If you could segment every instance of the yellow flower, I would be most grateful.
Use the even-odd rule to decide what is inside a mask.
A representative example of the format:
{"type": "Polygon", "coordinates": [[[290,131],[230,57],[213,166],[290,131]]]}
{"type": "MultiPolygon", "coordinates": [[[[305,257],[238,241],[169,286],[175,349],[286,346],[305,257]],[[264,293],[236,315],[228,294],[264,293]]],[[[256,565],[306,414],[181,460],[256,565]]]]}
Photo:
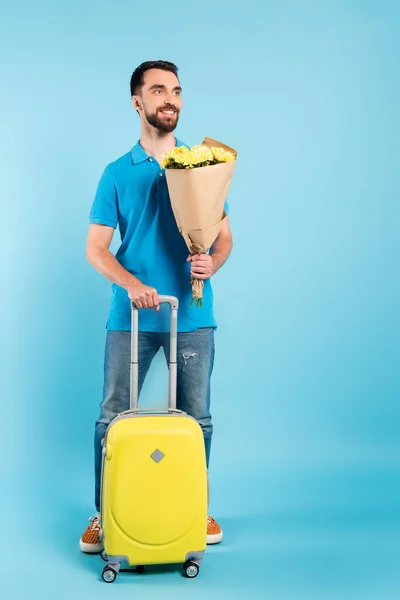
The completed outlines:
{"type": "Polygon", "coordinates": [[[221,163],[233,161],[237,158],[231,153],[232,152],[227,151],[222,148],[218,147],[212,147],[211,150],[213,157],[217,162],[221,163]]]}
{"type": "Polygon", "coordinates": [[[164,169],[172,166],[176,163],[183,163],[183,156],[189,152],[189,148],[186,148],[186,146],[179,146],[172,149],[162,155],[161,162],[161,168],[164,169]]]}
{"type": "Polygon", "coordinates": [[[184,165],[184,157],[191,151],[185,146],[176,147],[162,155],[161,168],[179,168],[179,165],[184,165]]]}
{"type": "Polygon", "coordinates": [[[211,150],[207,146],[200,145],[190,148],[190,152],[186,158],[185,164],[189,164],[189,167],[193,167],[197,165],[205,163],[208,164],[213,161],[213,156],[211,150]]]}

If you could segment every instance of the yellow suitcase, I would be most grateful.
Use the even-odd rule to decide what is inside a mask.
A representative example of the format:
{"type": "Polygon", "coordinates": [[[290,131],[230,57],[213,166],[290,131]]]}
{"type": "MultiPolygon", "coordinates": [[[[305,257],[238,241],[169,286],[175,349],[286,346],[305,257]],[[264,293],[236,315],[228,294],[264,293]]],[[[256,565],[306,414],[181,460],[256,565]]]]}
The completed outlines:
{"type": "Polygon", "coordinates": [[[130,410],[120,414],[109,425],[103,443],[102,487],[100,520],[104,546],[102,557],[109,564],[103,568],[102,579],[111,584],[116,578],[122,563],[127,563],[142,574],[145,565],[173,563],[182,563],[185,575],[192,578],[197,575],[206,547],[207,510],[208,496],[207,471],[203,436],[201,428],[195,419],[176,409],[177,343],[177,321],[178,299],[162,295],[159,301],[169,303],[171,310],[171,334],[169,374],[169,409],[163,413],[138,410],[138,310],[132,302],[132,344],[130,394],[130,410]]]}

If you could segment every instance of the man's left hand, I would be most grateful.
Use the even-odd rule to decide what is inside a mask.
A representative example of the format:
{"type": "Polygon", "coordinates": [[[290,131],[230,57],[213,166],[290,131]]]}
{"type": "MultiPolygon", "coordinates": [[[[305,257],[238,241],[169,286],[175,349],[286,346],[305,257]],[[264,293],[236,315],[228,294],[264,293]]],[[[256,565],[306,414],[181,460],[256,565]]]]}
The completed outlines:
{"type": "Polygon", "coordinates": [[[208,279],[213,275],[214,269],[214,264],[212,256],[208,254],[198,254],[194,255],[189,255],[187,261],[192,263],[191,266],[191,273],[192,277],[203,280],[208,279]]]}

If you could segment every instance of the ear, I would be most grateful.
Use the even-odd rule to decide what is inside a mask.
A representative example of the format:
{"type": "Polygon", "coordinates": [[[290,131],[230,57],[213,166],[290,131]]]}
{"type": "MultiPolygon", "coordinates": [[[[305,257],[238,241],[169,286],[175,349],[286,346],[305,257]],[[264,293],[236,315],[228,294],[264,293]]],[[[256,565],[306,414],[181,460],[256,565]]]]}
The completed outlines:
{"type": "Polygon", "coordinates": [[[132,97],[132,104],[135,110],[140,110],[142,109],[142,105],[139,97],[135,95],[133,96],[132,97]]]}

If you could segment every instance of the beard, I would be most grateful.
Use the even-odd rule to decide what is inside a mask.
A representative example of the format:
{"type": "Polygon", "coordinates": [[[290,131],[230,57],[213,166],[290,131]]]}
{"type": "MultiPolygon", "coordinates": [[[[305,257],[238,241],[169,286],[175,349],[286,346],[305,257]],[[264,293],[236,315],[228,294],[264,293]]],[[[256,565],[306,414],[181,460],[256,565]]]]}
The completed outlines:
{"type": "Polygon", "coordinates": [[[153,113],[148,113],[145,108],[144,112],[147,122],[161,132],[164,133],[169,133],[175,130],[177,126],[179,118],[179,114],[178,110],[171,118],[166,118],[159,115],[160,109],[153,113]]]}

